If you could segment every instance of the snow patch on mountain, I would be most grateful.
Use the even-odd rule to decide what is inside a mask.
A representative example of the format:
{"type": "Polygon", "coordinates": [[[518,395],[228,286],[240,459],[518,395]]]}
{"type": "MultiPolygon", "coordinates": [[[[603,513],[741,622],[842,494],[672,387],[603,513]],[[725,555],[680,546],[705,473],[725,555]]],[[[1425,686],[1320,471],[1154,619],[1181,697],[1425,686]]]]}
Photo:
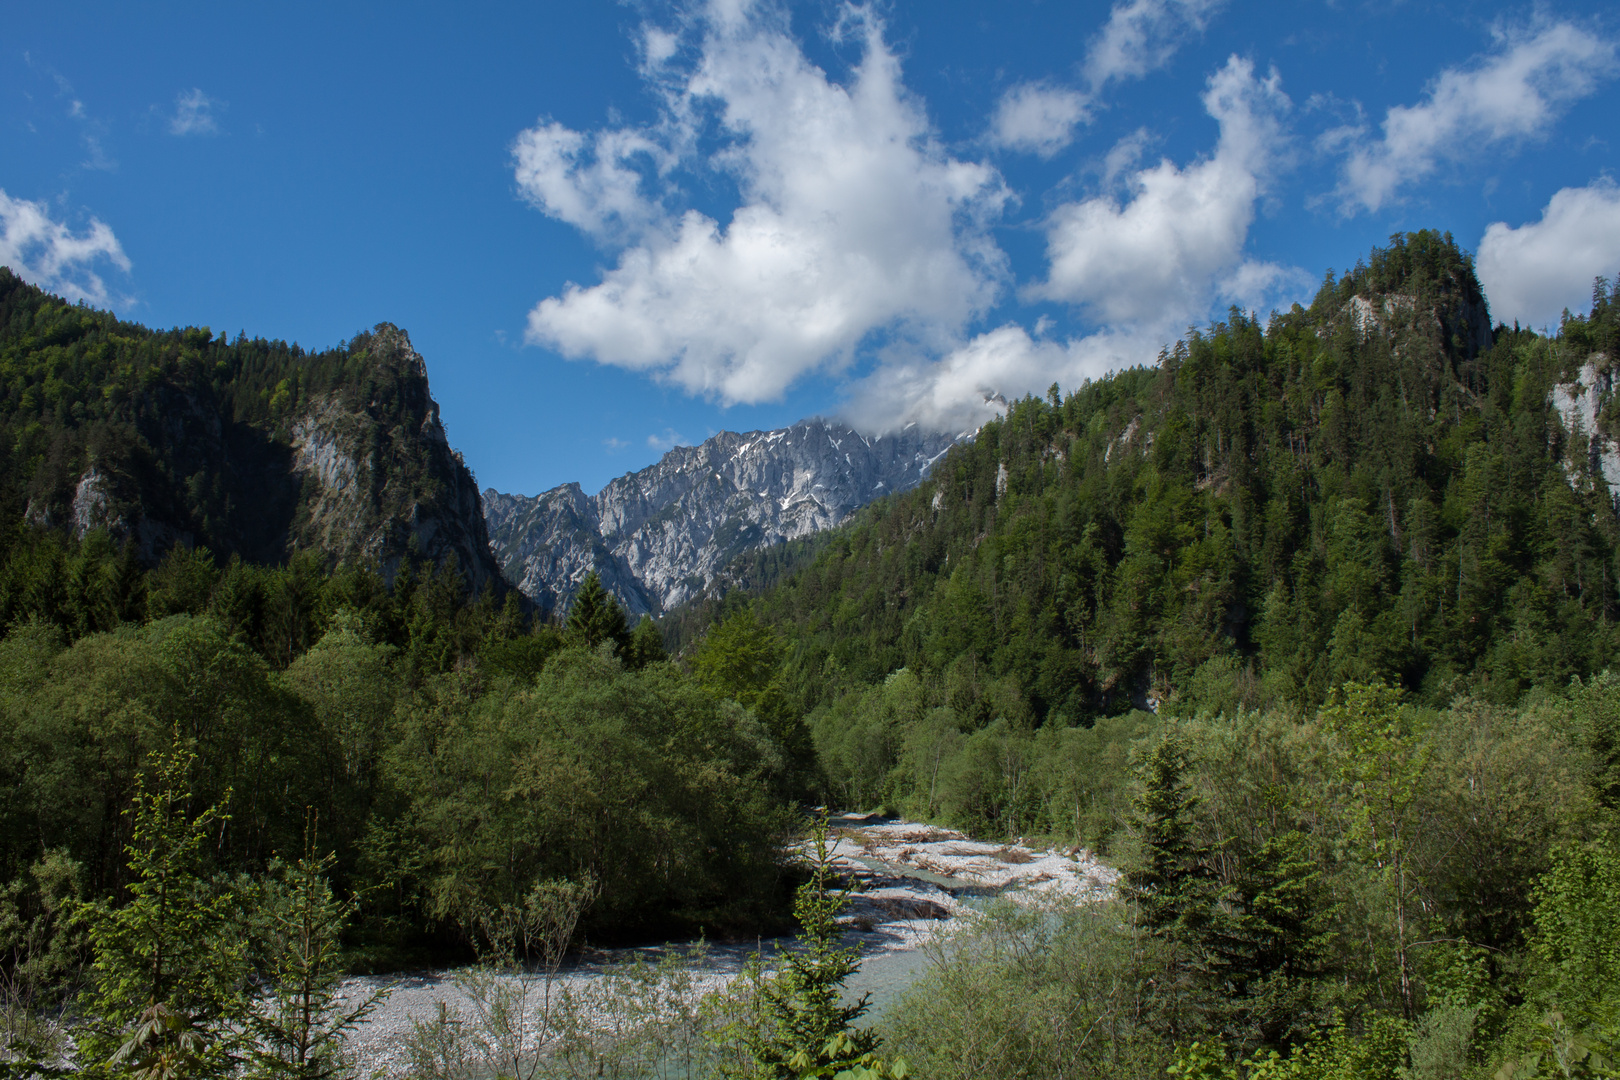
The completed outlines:
{"type": "Polygon", "coordinates": [[[493,551],[508,578],[524,593],[544,606],[565,609],[587,574],[595,570],[632,616],[660,613],[697,596],[732,558],[741,553],[834,527],[873,499],[916,486],[959,436],[926,432],[914,426],[890,435],[869,438],[844,425],[816,419],[771,432],[720,433],[697,447],[675,447],[655,465],[613,480],[596,496],[587,495],[574,483],[531,497],[485,490],[483,502],[493,551]]]}

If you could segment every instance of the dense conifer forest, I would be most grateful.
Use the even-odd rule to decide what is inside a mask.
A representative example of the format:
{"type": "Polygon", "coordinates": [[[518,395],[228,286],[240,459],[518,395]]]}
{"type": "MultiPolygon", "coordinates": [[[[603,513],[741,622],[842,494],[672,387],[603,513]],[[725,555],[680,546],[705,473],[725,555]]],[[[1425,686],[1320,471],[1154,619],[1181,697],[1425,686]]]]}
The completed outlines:
{"type": "Polygon", "coordinates": [[[1127,371],[1067,394],[1020,401],[949,456],[920,488],[874,507],[755,607],[794,641],[792,686],[806,712],[901,668],[987,682],[1009,677],[1035,722],[1077,723],[1163,698],[1223,704],[1319,703],[1345,679],[1388,678],[1431,704],[1466,691],[1500,703],[1602,669],[1614,651],[1616,509],[1588,432],[1570,431],[1553,406],[1554,387],[1575,384],[1594,355],[1603,381],[1620,332],[1620,310],[1601,281],[1590,314],[1568,318],[1556,338],[1489,324],[1472,268],[1448,238],[1424,232],[1395,239],[1349,273],[1325,281],[1313,304],[1260,322],[1239,312],[1175,345],[1155,368],[1127,371]]]}

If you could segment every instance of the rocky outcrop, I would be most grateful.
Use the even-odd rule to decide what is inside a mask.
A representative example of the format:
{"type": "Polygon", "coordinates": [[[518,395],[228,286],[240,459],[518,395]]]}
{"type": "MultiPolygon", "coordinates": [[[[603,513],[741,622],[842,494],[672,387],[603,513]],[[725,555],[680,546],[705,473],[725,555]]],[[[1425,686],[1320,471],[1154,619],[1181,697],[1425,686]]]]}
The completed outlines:
{"type": "MultiPolygon", "coordinates": [[[[1472,293],[1447,294],[1424,301],[1414,294],[1395,293],[1371,297],[1356,295],[1346,302],[1339,318],[1352,324],[1363,336],[1390,335],[1398,341],[1401,331],[1420,331],[1425,341],[1439,346],[1439,352],[1454,350],[1462,357],[1473,357],[1489,348],[1493,339],[1488,307],[1477,289],[1472,293]]],[[[1331,332],[1332,322],[1322,332],[1331,332]]]]}
{"type": "Polygon", "coordinates": [[[205,545],[217,554],[237,554],[251,562],[279,563],[296,549],[316,550],[335,562],[373,562],[390,581],[406,556],[442,565],[453,559],[475,591],[498,580],[475,480],[458,452],[451,448],[429,389],[425,364],[405,332],[387,323],[349,341],[345,360],[352,373],[327,390],[305,395],[268,420],[239,421],[212,388],[160,380],[144,393],[130,436],[90,450],[88,467],[65,483],[63,496],[29,503],[27,519],[43,527],[64,524],[77,536],[104,529],[117,543],[130,542],[141,561],[155,564],[171,547],[205,545]]]}
{"type": "Polygon", "coordinates": [[[573,483],[531,498],[485,490],[484,503],[493,551],[507,578],[541,605],[565,607],[586,575],[593,569],[632,614],[658,614],[698,595],[737,554],[837,526],[872,499],[915,486],[958,437],[925,432],[913,427],[882,437],[865,437],[845,425],[812,419],[775,432],[721,433],[698,446],[676,448],[655,465],[612,481],[593,497],[573,483]]]}
{"type": "Polygon", "coordinates": [[[453,558],[466,574],[475,591],[498,579],[499,573],[491,555],[480,497],[474,480],[461,455],[449,446],[437,405],[429,393],[425,361],[411,346],[407,333],[389,324],[382,324],[349,346],[364,354],[370,367],[371,396],[359,399],[351,389],[314,399],[292,426],[292,473],[300,480],[301,502],[291,531],[295,545],[315,548],[340,561],[374,561],[390,580],[405,556],[424,557],[439,565],[453,558]]]}
{"type": "Polygon", "coordinates": [[[1583,473],[1588,480],[1605,482],[1612,494],[1620,493],[1620,446],[1608,432],[1607,416],[1614,393],[1614,374],[1609,356],[1595,352],[1580,369],[1576,381],[1555,385],[1550,394],[1550,403],[1559,417],[1567,440],[1565,444],[1565,468],[1572,474],[1583,473]]]}

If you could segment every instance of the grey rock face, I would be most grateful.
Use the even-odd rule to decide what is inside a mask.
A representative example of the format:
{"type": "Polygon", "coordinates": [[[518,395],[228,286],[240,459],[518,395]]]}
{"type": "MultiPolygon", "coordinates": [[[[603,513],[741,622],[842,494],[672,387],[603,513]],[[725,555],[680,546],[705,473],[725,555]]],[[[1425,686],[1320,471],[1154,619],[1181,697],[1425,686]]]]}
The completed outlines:
{"type": "Polygon", "coordinates": [[[1615,380],[1611,362],[1606,354],[1599,352],[1591,355],[1580,369],[1577,382],[1555,385],[1549,393],[1550,402],[1562,423],[1566,439],[1565,468],[1573,482],[1583,472],[1588,482],[1603,481],[1613,496],[1620,502],[1620,445],[1608,434],[1612,429],[1611,411],[1615,393],[1615,380]]]}
{"type": "Polygon", "coordinates": [[[67,523],[79,537],[94,529],[105,529],[117,543],[131,541],[140,560],[155,564],[173,546],[204,544],[218,554],[234,553],[254,562],[277,563],[296,550],[318,551],[331,562],[373,562],[390,581],[405,558],[455,563],[475,592],[498,580],[476,482],[459,453],[451,448],[429,388],[425,363],[403,330],[386,323],[353,338],[349,358],[357,374],[328,392],[309,396],[296,411],[275,423],[239,421],[205,389],[156,384],[139,413],[140,432],[166,469],[144,469],[126,453],[92,461],[70,488],[70,500],[38,500],[27,507],[28,519],[43,525],[67,523]],[[169,477],[222,493],[216,513],[209,520],[169,477]]]}
{"type": "Polygon", "coordinates": [[[775,432],[721,433],[698,446],[675,448],[655,465],[614,480],[593,498],[572,483],[531,498],[485,490],[484,505],[493,553],[509,580],[539,604],[565,609],[586,575],[594,569],[631,615],[657,614],[696,596],[736,554],[834,527],[873,499],[915,486],[958,437],[909,428],[892,435],[868,438],[841,424],[810,419],[775,432]]]}
{"type": "Polygon", "coordinates": [[[381,323],[364,340],[373,370],[389,377],[398,397],[388,402],[339,395],[314,401],[292,428],[292,474],[301,481],[301,510],[291,529],[297,545],[319,549],[339,561],[372,561],[390,581],[409,552],[441,565],[452,556],[476,593],[500,575],[491,557],[477,486],[461,455],[449,446],[437,405],[429,391],[425,362],[402,329],[381,323]]]}

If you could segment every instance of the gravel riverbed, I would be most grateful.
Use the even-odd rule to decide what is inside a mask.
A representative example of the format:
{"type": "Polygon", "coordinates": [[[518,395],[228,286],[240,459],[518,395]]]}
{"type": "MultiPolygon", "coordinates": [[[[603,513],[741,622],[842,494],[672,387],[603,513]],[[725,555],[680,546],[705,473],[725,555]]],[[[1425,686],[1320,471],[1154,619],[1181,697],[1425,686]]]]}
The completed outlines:
{"type": "MultiPolygon", "coordinates": [[[[920,948],[939,932],[994,896],[1037,902],[1043,898],[1102,899],[1111,894],[1119,875],[1082,848],[1062,852],[978,841],[941,827],[860,815],[833,818],[828,845],[834,868],[857,888],[842,917],[846,943],[859,948],[863,966],[848,986],[852,994],[871,993],[875,1016],[924,971],[927,961],[920,948]]],[[[390,994],[350,1037],[349,1044],[365,1074],[403,1075],[406,1059],[405,1042],[414,1022],[431,1022],[442,1005],[466,1012],[472,1004],[448,970],[349,978],[342,991],[351,1002],[388,987],[390,994]]],[[[727,986],[756,952],[768,959],[794,939],[782,938],[748,942],[708,943],[693,968],[685,992],[699,997],[727,986]]],[[[572,958],[550,983],[553,1000],[565,990],[584,992],[614,968],[638,960],[651,963],[687,947],[678,944],[661,947],[599,951],[572,958]]]]}

